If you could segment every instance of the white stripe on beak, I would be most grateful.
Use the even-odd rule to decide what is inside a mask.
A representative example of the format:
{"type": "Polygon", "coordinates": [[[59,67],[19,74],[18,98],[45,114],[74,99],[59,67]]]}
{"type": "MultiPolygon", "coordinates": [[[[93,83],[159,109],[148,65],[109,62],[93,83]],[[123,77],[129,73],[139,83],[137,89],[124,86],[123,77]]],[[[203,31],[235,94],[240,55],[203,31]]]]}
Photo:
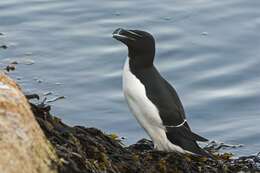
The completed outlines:
{"type": "Polygon", "coordinates": [[[118,37],[122,38],[131,39],[129,40],[135,41],[136,39],[122,35],[118,34],[114,34],[112,35],[118,37]]]}
{"type": "Polygon", "coordinates": [[[132,34],[141,38],[143,37],[143,36],[136,33],[132,31],[127,30],[128,33],[132,34]]]}

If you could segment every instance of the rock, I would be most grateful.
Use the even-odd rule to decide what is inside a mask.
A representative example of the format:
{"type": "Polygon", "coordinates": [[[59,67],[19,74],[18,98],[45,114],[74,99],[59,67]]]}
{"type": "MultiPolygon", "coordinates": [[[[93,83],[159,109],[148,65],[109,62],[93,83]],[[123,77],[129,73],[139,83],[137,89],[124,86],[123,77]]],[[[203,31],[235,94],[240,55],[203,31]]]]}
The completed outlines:
{"type": "MultiPolygon", "coordinates": [[[[55,148],[62,163],[59,167],[59,173],[86,173],[90,172],[97,173],[162,173],[180,172],[185,173],[209,172],[214,173],[237,172],[241,171],[248,172],[260,172],[260,156],[250,156],[233,159],[231,158],[232,154],[215,154],[213,159],[185,154],[185,155],[173,152],[164,152],[154,151],[152,141],[145,139],[143,139],[128,147],[124,146],[119,139],[116,134],[108,135],[95,128],[88,128],[80,126],[71,127],[63,123],[59,118],[55,117],[50,114],[50,106],[40,103],[39,105],[31,104],[34,114],[45,134],[55,148]]],[[[214,150],[215,143],[214,145],[208,147],[209,151],[214,150]]]]}
{"type": "MultiPolygon", "coordinates": [[[[149,140],[143,139],[128,147],[124,146],[116,134],[108,135],[95,128],[88,128],[80,126],[76,126],[72,127],[65,124],[58,118],[50,114],[51,107],[44,101],[38,104],[31,104],[31,110],[24,96],[17,85],[5,75],[1,72],[0,77],[0,169],[0,173],[76,173],[167,173],[178,172],[187,173],[208,172],[212,173],[253,172],[260,172],[260,154],[251,156],[246,156],[238,158],[232,158],[232,154],[227,153],[223,154],[214,154],[212,158],[208,158],[172,152],[161,152],[153,150],[153,143],[149,140]],[[45,137],[35,120],[35,117],[45,135],[45,137]],[[50,143],[46,140],[46,136],[50,143]],[[31,111],[32,109],[34,118],[31,111]]],[[[218,148],[231,146],[213,143],[207,147],[208,151],[216,152],[218,148]]],[[[27,99],[39,99],[39,96],[35,94],[27,95],[27,99]]]]}
{"type": "Polygon", "coordinates": [[[16,67],[14,64],[10,64],[6,66],[5,69],[7,72],[13,71],[17,68],[16,67]]]}
{"type": "Polygon", "coordinates": [[[8,47],[7,45],[1,45],[0,48],[5,49],[9,48],[8,47]]]}
{"type": "Polygon", "coordinates": [[[42,132],[31,111],[30,106],[21,91],[18,85],[12,80],[4,74],[5,73],[0,72],[0,141],[0,167],[1,173],[56,173],[58,160],[55,151],[51,145],[42,132]]]}

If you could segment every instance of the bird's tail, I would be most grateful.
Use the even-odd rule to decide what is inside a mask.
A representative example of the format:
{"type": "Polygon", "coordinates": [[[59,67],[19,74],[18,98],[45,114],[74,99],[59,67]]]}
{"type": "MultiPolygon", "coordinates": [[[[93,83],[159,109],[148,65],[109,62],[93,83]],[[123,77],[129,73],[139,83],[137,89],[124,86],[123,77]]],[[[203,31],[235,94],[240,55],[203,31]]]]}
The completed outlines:
{"type": "Polygon", "coordinates": [[[168,139],[174,144],[179,146],[185,150],[201,156],[211,157],[211,155],[199,146],[196,141],[204,141],[202,142],[208,141],[207,139],[198,135],[194,133],[188,128],[184,126],[180,126],[182,127],[173,127],[167,128],[167,130],[166,134],[168,139]]]}
{"type": "Polygon", "coordinates": [[[206,157],[213,158],[213,157],[210,153],[203,149],[198,145],[196,141],[193,141],[193,144],[189,144],[191,145],[195,145],[192,147],[193,149],[193,152],[191,152],[197,155],[206,157]],[[195,147],[197,149],[194,150],[195,147]]]}

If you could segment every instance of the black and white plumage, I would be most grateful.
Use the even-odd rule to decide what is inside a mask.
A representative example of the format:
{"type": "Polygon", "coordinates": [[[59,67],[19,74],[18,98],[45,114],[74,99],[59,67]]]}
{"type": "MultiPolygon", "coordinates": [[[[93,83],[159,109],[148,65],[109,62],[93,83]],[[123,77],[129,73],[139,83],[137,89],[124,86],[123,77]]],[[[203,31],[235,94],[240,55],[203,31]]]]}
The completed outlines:
{"type": "Polygon", "coordinates": [[[206,141],[208,140],[192,132],[187,122],[182,104],[175,90],[159,73],[153,64],[155,53],[155,42],[153,36],[146,32],[138,30],[126,30],[119,28],[113,32],[113,37],[122,42],[128,47],[128,56],[125,63],[123,71],[123,89],[124,95],[130,109],[140,124],[145,130],[153,141],[155,149],[163,151],[175,151],[183,153],[187,152],[207,156],[209,154],[199,147],[196,141],[206,141]]]}

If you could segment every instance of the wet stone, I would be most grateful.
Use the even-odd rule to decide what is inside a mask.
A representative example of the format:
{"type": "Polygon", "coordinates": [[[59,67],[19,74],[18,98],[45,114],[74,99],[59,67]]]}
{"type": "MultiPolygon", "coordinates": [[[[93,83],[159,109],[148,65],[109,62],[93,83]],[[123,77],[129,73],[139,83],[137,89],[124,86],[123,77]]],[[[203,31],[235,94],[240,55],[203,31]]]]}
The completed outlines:
{"type": "Polygon", "coordinates": [[[7,45],[1,45],[0,48],[5,49],[9,48],[8,47],[7,45]]]}
{"type": "Polygon", "coordinates": [[[13,71],[17,68],[16,67],[14,64],[10,64],[6,66],[5,69],[7,72],[13,71]]]}

